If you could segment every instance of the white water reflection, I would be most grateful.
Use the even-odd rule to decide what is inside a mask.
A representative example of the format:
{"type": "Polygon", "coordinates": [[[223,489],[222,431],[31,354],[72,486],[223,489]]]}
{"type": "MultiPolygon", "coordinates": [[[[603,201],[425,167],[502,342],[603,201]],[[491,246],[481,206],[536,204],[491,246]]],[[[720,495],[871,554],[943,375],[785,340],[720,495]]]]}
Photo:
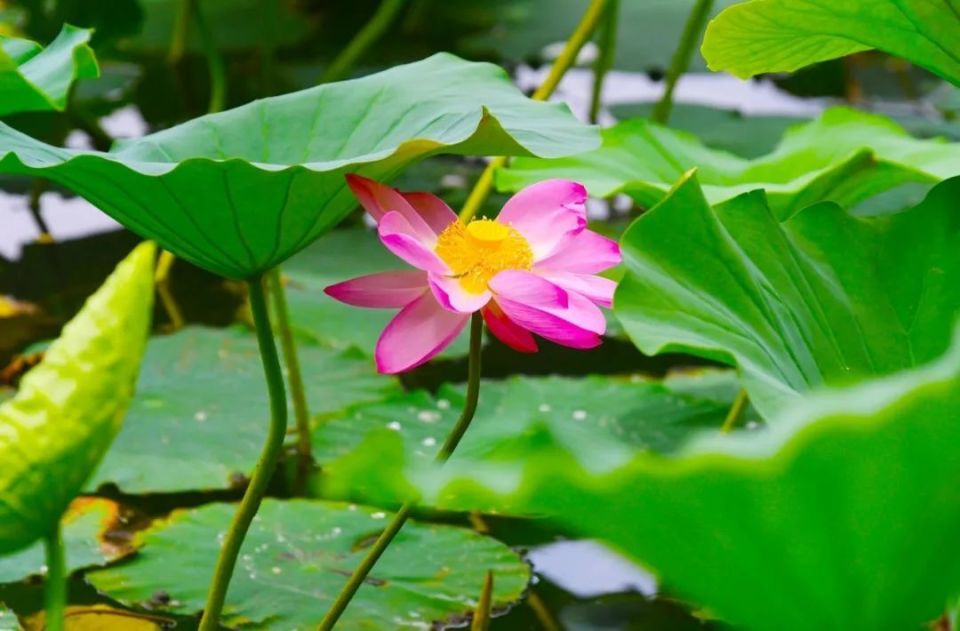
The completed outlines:
{"type": "Polygon", "coordinates": [[[611,593],[638,592],[649,597],[657,593],[657,582],[653,575],[598,542],[587,540],[557,542],[534,548],[527,555],[534,567],[535,572],[578,598],[589,598],[611,593]]]}

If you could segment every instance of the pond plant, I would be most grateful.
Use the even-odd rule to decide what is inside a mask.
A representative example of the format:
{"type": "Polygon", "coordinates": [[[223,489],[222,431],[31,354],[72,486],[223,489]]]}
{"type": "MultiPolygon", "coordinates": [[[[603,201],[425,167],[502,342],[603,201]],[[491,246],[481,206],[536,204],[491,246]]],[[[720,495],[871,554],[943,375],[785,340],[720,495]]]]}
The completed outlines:
{"type": "MultiPolygon", "coordinates": [[[[52,185],[82,197],[142,239],[49,343],[40,341],[0,375],[0,631],[25,624],[56,630],[71,627],[75,618],[222,628],[522,628],[511,609],[523,600],[542,629],[577,628],[584,613],[550,612],[521,547],[565,536],[595,539],[652,572],[676,625],[773,630],[954,628],[960,583],[954,540],[960,527],[960,424],[960,220],[960,135],[952,122],[960,72],[960,14],[951,3],[926,0],[746,0],[631,3],[624,0],[499,0],[491,5],[383,0],[346,40],[332,8],[314,23],[305,7],[269,0],[125,0],[110,11],[63,2],[0,11],[0,173],[3,185],[27,192],[45,242],[52,240],[38,208],[52,185]],[[695,133],[670,127],[686,110],[674,101],[689,67],[701,64],[742,78],[774,72],[780,84],[841,69],[847,102],[792,127],[778,140],[737,155],[708,131],[721,118],[749,143],[760,119],[713,112],[695,133]],[[664,69],[663,95],[644,117],[599,127],[582,122],[552,94],[597,41],[584,119],[608,121],[604,87],[625,62],[664,69]],[[902,84],[937,84],[939,118],[862,111],[850,83],[858,64],[880,56],[902,84]],[[503,37],[502,62],[527,60],[530,41],[564,40],[548,72],[528,97],[498,65],[463,58],[503,37]],[[243,308],[227,330],[180,306],[182,275],[195,268],[243,308]],[[102,124],[121,93],[159,130],[114,142],[102,124]],[[67,594],[74,571],[103,601],[91,607],[67,594]],[[389,36],[412,31],[418,44],[385,64],[389,36]],[[18,596],[43,574],[44,611],[30,610],[18,596]],[[181,99],[177,115],[156,107],[156,87],[181,99]],[[135,59],[144,75],[132,89],[117,58],[135,59]],[[151,338],[155,290],[168,330],[151,338]],[[322,68],[290,62],[293,49],[326,59],[322,68]],[[664,41],[653,54],[634,42],[664,41]],[[82,130],[92,149],[67,138],[82,130]]],[[[0,321],[23,306],[3,298],[0,321]]]]}

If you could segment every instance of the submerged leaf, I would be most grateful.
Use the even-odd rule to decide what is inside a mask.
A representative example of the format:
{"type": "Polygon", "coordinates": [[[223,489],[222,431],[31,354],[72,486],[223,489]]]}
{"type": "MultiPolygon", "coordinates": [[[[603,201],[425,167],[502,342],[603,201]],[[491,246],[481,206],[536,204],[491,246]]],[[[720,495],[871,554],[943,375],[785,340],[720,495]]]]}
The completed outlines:
{"type": "Polygon", "coordinates": [[[93,472],[119,429],[132,394],[149,328],[153,297],[153,270],[155,247],[147,242],[137,247],[89,300],[77,316],[64,327],[62,335],[47,349],[43,361],[24,376],[16,396],[0,406],[0,523],[0,554],[14,553],[50,531],[93,472]]]}
{"type": "Polygon", "coordinates": [[[99,77],[99,69],[93,51],[88,45],[91,34],[90,30],[65,25],[56,39],[45,49],[35,42],[17,38],[0,36],[0,116],[21,112],[65,109],[69,89],[75,80],[99,77]]]}
{"type": "MultiPolygon", "coordinates": [[[[261,629],[314,629],[355,567],[361,561],[374,537],[385,527],[391,515],[375,509],[350,505],[299,500],[265,500],[244,542],[222,619],[225,625],[261,629]]],[[[465,616],[474,609],[487,569],[495,574],[494,607],[503,609],[522,598],[530,578],[530,566],[504,544],[462,528],[407,522],[364,583],[336,627],[342,629],[432,628],[432,623],[465,616]]],[[[224,532],[236,508],[227,504],[211,504],[198,509],[176,512],[167,521],[151,528],[142,537],[144,546],[131,562],[87,574],[87,578],[97,589],[126,604],[146,603],[160,590],[170,596],[171,610],[185,615],[201,611],[224,532]]]]}
{"type": "MultiPolygon", "coordinates": [[[[121,433],[89,486],[93,488],[110,483],[126,493],[165,493],[223,489],[242,481],[260,452],[267,433],[269,406],[256,337],[248,330],[223,330],[189,327],[169,336],[155,337],[148,344],[137,389],[121,433]]],[[[298,349],[309,409],[315,415],[331,414],[353,404],[375,401],[399,391],[397,379],[376,374],[372,359],[303,344],[298,349]]]]}
{"type": "Polygon", "coordinates": [[[621,240],[627,272],[615,296],[616,313],[631,339],[646,353],[687,352],[738,366],[755,407],[766,417],[795,404],[801,395],[826,385],[839,385],[904,369],[936,358],[947,348],[954,319],[960,307],[960,224],[957,220],[956,201],[960,195],[960,177],[939,184],[919,206],[881,217],[855,218],[831,202],[810,206],[786,219],[777,219],[760,192],[743,195],[711,209],[693,176],[688,176],[657,206],[634,222],[621,240]]]}
{"type": "Polygon", "coordinates": [[[443,502],[444,496],[466,497],[475,502],[496,502],[521,510],[546,512],[572,533],[599,538],[656,571],[663,584],[729,622],[754,631],[916,629],[937,617],[960,589],[956,534],[960,529],[960,422],[960,339],[948,356],[929,366],[803,400],[766,431],[701,440],[675,456],[641,455],[617,471],[596,475],[583,469],[572,454],[533,458],[520,465],[481,468],[470,462],[451,462],[441,470],[432,469],[417,476],[429,502],[443,502]]]}
{"type": "Polygon", "coordinates": [[[153,239],[167,249],[205,269],[233,278],[246,278],[272,268],[329,230],[357,205],[345,183],[344,174],[354,172],[382,181],[390,180],[412,162],[435,153],[560,156],[595,148],[598,138],[594,129],[578,124],[564,104],[532,102],[516,90],[503,70],[490,64],[468,62],[447,54],[438,55],[356,80],[328,84],[287,95],[260,100],[226,112],[205,116],[140,139],[119,142],[110,153],[62,149],[49,146],[0,124],[0,172],[43,176],[76,191],[133,231],[153,239]]]}
{"type": "Polygon", "coordinates": [[[811,64],[874,48],[906,59],[960,86],[960,44],[956,38],[960,17],[955,0],[847,0],[836,2],[821,0],[750,0],[727,8],[707,26],[702,52],[712,70],[729,72],[743,78],[761,73],[794,71],[811,64]]]}
{"type": "MultiPolygon", "coordinates": [[[[739,386],[732,371],[708,372],[662,380],[592,377],[583,379],[517,377],[504,381],[485,381],[476,416],[452,458],[490,465],[501,461],[522,462],[534,455],[568,451],[584,469],[596,472],[613,469],[626,463],[639,451],[669,452],[698,429],[720,427],[739,386]]],[[[384,504],[401,500],[407,489],[396,485],[402,465],[430,463],[457,419],[465,402],[462,387],[443,386],[435,398],[420,390],[378,402],[353,406],[341,414],[321,421],[313,435],[314,457],[322,468],[314,485],[318,494],[384,504]]],[[[494,510],[498,507],[452,500],[438,507],[449,510],[494,510]]]]}
{"type": "MultiPolygon", "coordinates": [[[[69,572],[97,565],[104,565],[126,554],[128,549],[106,541],[104,535],[118,525],[119,507],[114,501],[98,498],[81,498],[74,500],[63,517],[63,536],[69,572]]],[[[43,544],[39,542],[11,556],[0,558],[0,583],[16,582],[31,576],[44,574],[46,561],[43,544]]]]}
{"type": "Polygon", "coordinates": [[[655,205],[687,170],[696,168],[707,199],[716,204],[756,189],[765,189],[771,207],[781,216],[787,216],[813,203],[830,200],[850,209],[886,191],[902,188],[919,199],[930,186],[948,177],[960,174],[960,144],[934,140],[914,139],[896,123],[882,116],[839,107],[827,110],[819,119],[790,128],[774,151],[751,161],[707,146],[689,134],[662,127],[641,119],[629,120],[603,131],[603,145],[597,150],[573,157],[557,159],[519,158],[496,176],[499,189],[515,191],[543,179],[562,177],[583,182],[593,196],[606,197],[623,191],[638,203],[647,207],[655,205]]]}

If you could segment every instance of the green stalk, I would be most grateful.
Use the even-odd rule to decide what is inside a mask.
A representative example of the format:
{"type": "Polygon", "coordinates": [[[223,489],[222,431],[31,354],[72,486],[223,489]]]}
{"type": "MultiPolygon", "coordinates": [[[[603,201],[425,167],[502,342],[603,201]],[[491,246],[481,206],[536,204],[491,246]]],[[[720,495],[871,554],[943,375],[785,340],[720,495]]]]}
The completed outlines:
{"type": "MultiPolygon", "coordinates": [[[[595,30],[603,14],[609,0],[592,0],[573,33],[567,41],[561,54],[554,63],[547,78],[532,95],[533,100],[544,101],[552,95],[564,75],[575,62],[580,50],[595,30]]],[[[495,171],[506,164],[507,157],[499,157],[489,162],[471,192],[460,213],[461,220],[467,222],[474,217],[491,192],[495,171]]]]}
{"type": "Polygon", "coordinates": [[[310,416],[298,353],[291,325],[287,300],[280,267],[274,269],[269,273],[270,289],[277,324],[276,328],[280,339],[291,395],[297,434],[297,450],[298,460],[295,495],[302,495],[304,491],[313,461],[310,431],[310,416]]]}
{"type": "Polygon", "coordinates": [[[193,7],[193,17],[199,33],[210,76],[211,92],[208,107],[208,113],[214,113],[222,111],[225,105],[227,77],[223,57],[216,45],[215,40],[207,22],[199,0],[194,0],[193,7]]]}
{"type": "MultiPolygon", "coordinates": [[[[331,631],[370,572],[408,519],[415,505],[414,501],[407,501],[393,517],[349,579],[319,625],[319,631],[331,631]]],[[[455,426],[434,458],[440,464],[449,459],[467,430],[474,417],[479,397],[483,319],[479,312],[473,314],[471,321],[467,390],[465,405],[455,426]]]]}
{"type": "Polygon", "coordinates": [[[357,61],[391,26],[408,0],[383,0],[372,17],[361,29],[331,63],[321,77],[321,83],[326,83],[344,78],[349,72],[357,61]]]}
{"type": "Polygon", "coordinates": [[[189,26],[191,16],[193,12],[194,0],[179,0],[177,7],[177,11],[168,56],[168,61],[172,64],[177,64],[182,58],[185,52],[189,26]]]}
{"type": "Polygon", "coordinates": [[[48,536],[45,541],[46,562],[47,570],[45,584],[45,630],[50,631],[63,631],[67,598],[67,576],[64,545],[59,521],[54,529],[48,536]]]}
{"type": "Polygon", "coordinates": [[[216,631],[219,627],[219,622],[228,588],[244,538],[266,492],[282,451],[287,427],[287,407],[283,376],[270,322],[262,275],[248,280],[251,307],[264,371],[270,398],[271,415],[269,433],[256,468],[222,546],[200,625],[198,631],[216,631]]]}
{"type": "Polygon", "coordinates": [[[609,4],[606,9],[603,23],[600,30],[599,39],[600,52],[594,66],[594,80],[592,89],[589,119],[590,123],[596,123],[602,104],[602,88],[606,75],[613,66],[616,50],[618,28],[619,8],[620,0],[609,0],[609,4]]]}
{"type": "Polygon", "coordinates": [[[698,0],[687,19],[680,42],[671,61],[666,78],[666,87],[663,95],[651,114],[651,118],[654,122],[665,125],[669,120],[673,106],[673,94],[679,78],[687,71],[695,48],[702,34],[713,5],[713,0],[698,0]]]}
{"type": "Polygon", "coordinates": [[[721,432],[728,433],[733,430],[739,418],[746,406],[748,396],[745,389],[741,389],[738,393],[721,427],[721,432]]]}
{"type": "Polygon", "coordinates": [[[490,627],[492,600],[493,585],[494,581],[493,572],[488,570],[486,573],[479,601],[471,623],[470,631],[488,631],[490,627]]]}

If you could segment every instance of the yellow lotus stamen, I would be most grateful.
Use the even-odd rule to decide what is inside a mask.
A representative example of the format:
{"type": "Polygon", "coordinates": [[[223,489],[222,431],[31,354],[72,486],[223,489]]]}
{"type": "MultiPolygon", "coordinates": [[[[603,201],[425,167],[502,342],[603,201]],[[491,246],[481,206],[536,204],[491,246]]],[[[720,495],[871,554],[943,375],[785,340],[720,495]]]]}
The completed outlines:
{"type": "Polygon", "coordinates": [[[529,244],[525,238],[511,226],[489,219],[478,219],[467,224],[457,221],[449,225],[439,236],[435,252],[451,268],[453,277],[457,278],[464,289],[472,293],[481,293],[485,291],[491,278],[503,270],[528,270],[532,267],[533,255],[529,244]]]}

